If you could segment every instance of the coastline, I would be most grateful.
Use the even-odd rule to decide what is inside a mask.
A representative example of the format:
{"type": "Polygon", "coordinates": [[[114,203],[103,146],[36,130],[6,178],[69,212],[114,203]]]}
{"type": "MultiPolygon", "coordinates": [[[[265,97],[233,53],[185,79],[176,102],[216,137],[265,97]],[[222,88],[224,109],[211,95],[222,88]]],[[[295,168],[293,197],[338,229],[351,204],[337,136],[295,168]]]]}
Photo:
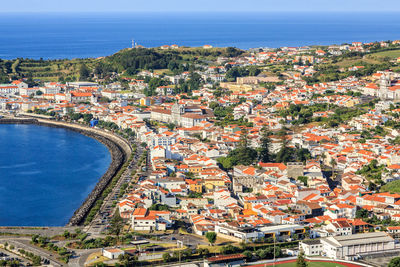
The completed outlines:
{"type": "Polygon", "coordinates": [[[72,226],[80,225],[83,221],[92,207],[109,183],[122,167],[129,157],[132,152],[130,145],[123,139],[115,135],[102,130],[90,128],[82,125],[60,121],[55,121],[37,118],[4,118],[0,119],[0,124],[31,124],[41,126],[59,128],[63,128],[74,131],[89,137],[95,139],[107,147],[111,155],[111,162],[106,172],[101,176],[96,185],[91,192],[82,203],[79,208],[75,210],[67,225],[72,226]]]}

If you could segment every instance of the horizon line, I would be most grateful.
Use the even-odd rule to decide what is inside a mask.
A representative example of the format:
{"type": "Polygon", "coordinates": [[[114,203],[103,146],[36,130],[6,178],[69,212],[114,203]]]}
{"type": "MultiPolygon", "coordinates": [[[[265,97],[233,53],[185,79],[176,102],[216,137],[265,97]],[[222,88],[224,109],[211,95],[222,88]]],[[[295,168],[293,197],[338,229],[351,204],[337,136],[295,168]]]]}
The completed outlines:
{"type": "Polygon", "coordinates": [[[94,11],[90,10],[84,11],[63,11],[49,10],[47,11],[0,11],[0,14],[8,14],[6,13],[15,14],[29,13],[36,14],[49,14],[54,13],[61,14],[70,14],[99,13],[103,14],[128,13],[162,13],[166,14],[177,13],[240,13],[244,14],[253,13],[377,13],[398,13],[400,10],[382,10],[378,11],[368,10],[315,10],[314,11],[308,10],[261,10],[263,11],[255,10],[242,11],[228,10],[215,10],[211,11],[203,10],[179,10],[175,11],[149,10],[126,10],[104,11],[94,11]]]}

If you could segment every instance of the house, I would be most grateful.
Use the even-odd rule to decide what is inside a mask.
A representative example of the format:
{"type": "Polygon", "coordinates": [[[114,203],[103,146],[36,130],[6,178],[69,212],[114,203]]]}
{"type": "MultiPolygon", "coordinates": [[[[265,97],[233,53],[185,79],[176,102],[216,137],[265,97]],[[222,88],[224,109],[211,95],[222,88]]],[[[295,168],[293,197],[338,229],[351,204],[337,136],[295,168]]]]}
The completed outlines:
{"type": "Polygon", "coordinates": [[[136,208],[133,212],[131,216],[131,226],[132,230],[137,231],[137,230],[142,231],[149,231],[154,230],[161,231],[165,230],[172,225],[171,217],[171,212],[167,211],[149,211],[144,208],[136,208]]]}
{"type": "Polygon", "coordinates": [[[66,100],[70,102],[76,103],[81,102],[86,102],[90,101],[92,97],[92,93],[88,92],[84,92],[72,91],[68,92],[70,93],[66,93],[66,100]]]}
{"type": "Polygon", "coordinates": [[[311,218],[323,215],[323,210],[321,206],[317,203],[306,201],[298,201],[296,204],[295,209],[298,210],[306,216],[306,218],[311,218]]]}
{"type": "Polygon", "coordinates": [[[16,80],[12,82],[12,85],[17,86],[19,88],[28,88],[28,84],[20,80],[16,80]]]}
{"type": "Polygon", "coordinates": [[[103,90],[101,93],[101,94],[103,97],[107,97],[109,99],[116,99],[118,97],[119,93],[117,91],[109,90],[103,90]]]}
{"type": "Polygon", "coordinates": [[[0,96],[7,96],[14,95],[18,93],[19,93],[20,89],[18,86],[14,85],[9,85],[5,84],[7,85],[0,85],[0,96]]]}
{"type": "Polygon", "coordinates": [[[388,228],[387,226],[387,231],[391,236],[395,238],[399,238],[400,236],[400,226],[389,226],[388,228]]]}
{"type": "Polygon", "coordinates": [[[36,95],[37,92],[41,90],[38,88],[20,88],[19,93],[21,95],[28,95],[26,96],[36,95]]]}
{"type": "Polygon", "coordinates": [[[345,220],[338,220],[333,222],[332,222],[327,225],[326,228],[328,231],[331,230],[333,235],[336,236],[352,235],[352,226],[345,220]]]}
{"type": "Polygon", "coordinates": [[[180,125],[184,126],[185,127],[193,127],[198,125],[205,121],[206,121],[206,117],[204,115],[196,114],[185,114],[181,116],[181,121],[180,125]]]}
{"type": "Polygon", "coordinates": [[[348,218],[350,219],[355,218],[356,208],[356,206],[354,206],[347,204],[336,204],[329,207],[328,207],[324,213],[324,215],[328,215],[330,217],[334,219],[343,218],[348,218]]]}
{"type": "Polygon", "coordinates": [[[118,248],[115,248],[105,249],[103,247],[102,251],[102,255],[110,259],[119,259],[117,258],[121,255],[124,255],[125,253],[124,251],[118,248]]]}
{"type": "Polygon", "coordinates": [[[156,216],[146,216],[144,217],[132,217],[131,223],[132,227],[132,230],[138,231],[142,231],[161,230],[166,230],[166,229],[165,225],[158,225],[156,216]]]}
{"type": "Polygon", "coordinates": [[[299,250],[303,251],[306,256],[320,256],[323,250],[323,246],[320,240],[304,240],[299,242],[299,250]]]}

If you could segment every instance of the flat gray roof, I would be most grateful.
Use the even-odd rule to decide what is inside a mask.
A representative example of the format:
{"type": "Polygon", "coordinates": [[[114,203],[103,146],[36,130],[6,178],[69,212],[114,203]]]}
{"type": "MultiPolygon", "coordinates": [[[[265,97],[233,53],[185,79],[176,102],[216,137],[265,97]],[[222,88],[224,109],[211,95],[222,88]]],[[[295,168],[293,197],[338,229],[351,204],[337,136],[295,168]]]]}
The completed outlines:
{"type": "Polygon", "coordinates": [[[259,228],[261,232],[279,231],[287,231],[295,229],[303,229],[304,227],[300,225],[296,224],[282,224],[284,225],[267,226],[259,228]]]}
{"type": "Polygon", "coordinates": [[[351,246],[356,245],[367,244],[385,242],[392,242],[395,240],[387,234],[383,232],[371,232],[373,233],[354,234],[356,235],[340,236],[330,237],[322,239],[323,241],[328,243],[336,247],[351,246]]]}
{"type": "Polygon", "coordinates": [[[321,244],[320,239],[313,239],[309,240],[303,240],[300,242],[308,245],[312,245],[321,244]]]}

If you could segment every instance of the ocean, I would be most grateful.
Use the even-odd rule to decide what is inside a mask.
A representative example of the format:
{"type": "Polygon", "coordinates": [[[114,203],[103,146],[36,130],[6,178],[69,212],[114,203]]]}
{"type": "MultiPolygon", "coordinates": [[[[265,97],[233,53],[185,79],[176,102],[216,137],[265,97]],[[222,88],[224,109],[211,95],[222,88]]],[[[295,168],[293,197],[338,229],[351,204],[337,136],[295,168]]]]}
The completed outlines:
{"type": "Polygon", "coordinates": [[[259,47],[272,47],[339,44],[347,42],[358,41],[365,42],[400,39],[400,16],[396,13],[214,13],[209,13],[55,13],[1,13],[0,18],[0,58],[7,59],[19,58],[52,59],[97,57],[110,55],[124,48],[131,47],[132,39],[139,44],[148,47],[176,44],[182,46],[200,46],[208,44],[218,47],[232,46],[244,49],[259,47]]]}
{"type": "Polygon", "coordinates": [[[107,148],[96,140],[67,129],[30,125],[1,124],[0,129],[0,226],[61,226],[66,224],[74,212],[78,208],[95,186],[98,181],[108,168],[111,162],[111,156],[107,148]]]}

